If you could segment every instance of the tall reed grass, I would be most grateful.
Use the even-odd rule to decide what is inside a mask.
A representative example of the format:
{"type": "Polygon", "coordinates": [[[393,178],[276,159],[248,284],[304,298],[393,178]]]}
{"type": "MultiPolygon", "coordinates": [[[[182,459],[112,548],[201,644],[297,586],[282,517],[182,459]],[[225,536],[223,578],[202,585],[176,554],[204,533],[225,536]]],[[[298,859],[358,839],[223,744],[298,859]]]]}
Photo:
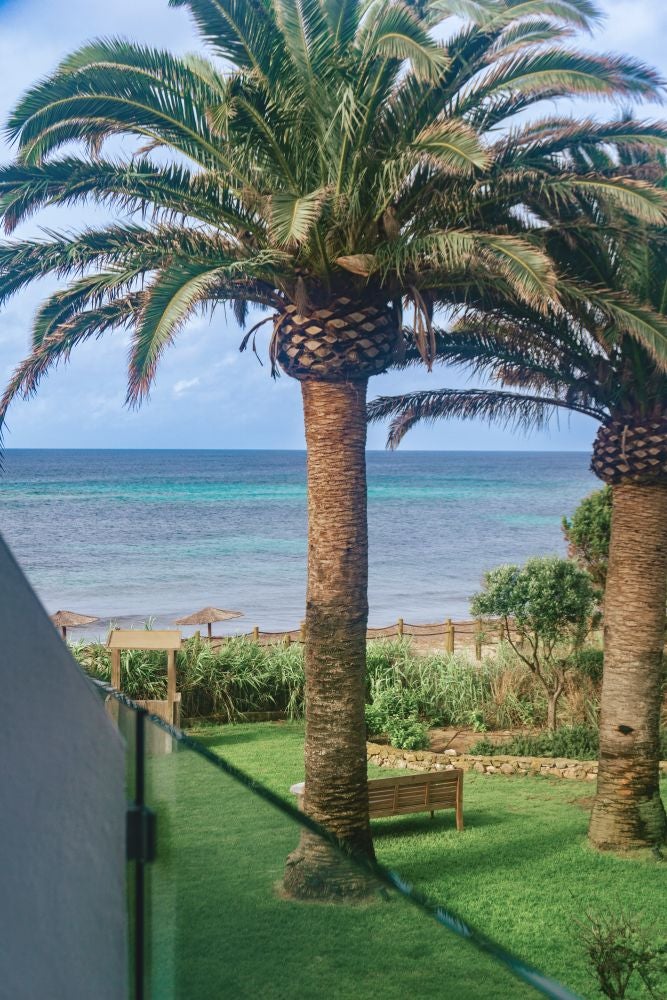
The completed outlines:
{"type": "MultiPolygon", "coordinates": [[[[367,702],[395,718],[417,717],[431,725],[473,726],[481,730],[526,727],[542,724],[547,713],[542,691],[507,647],[499,646],[494,655],[477,662],[464,653],[419,653],[407,638],[369,641],[367,661],[367,702]]],[[[182,711],[186,719],[239,720],[251,712],[279,711],[294,719],[304,715],[304,678],[302,646],[262,645],[243,638],[234,638],[216,648],[196,636],[186,642],[177,656],[178,689],[182,692],[182,711]]],[[[138,699],[166,698],[165,654],[147,651],[127,651],[121,655],[121,687],[128,696],[138,699]]],[[[597,713],[597,686],[589,676],[572,675],[562,706],[563,721],[571,725],[579,723],[595,724],[597,713]]],[[[110,681],[110,657],[105,645],[79,642],[71,645],[73,653],[90,676],[110,681]]]]}

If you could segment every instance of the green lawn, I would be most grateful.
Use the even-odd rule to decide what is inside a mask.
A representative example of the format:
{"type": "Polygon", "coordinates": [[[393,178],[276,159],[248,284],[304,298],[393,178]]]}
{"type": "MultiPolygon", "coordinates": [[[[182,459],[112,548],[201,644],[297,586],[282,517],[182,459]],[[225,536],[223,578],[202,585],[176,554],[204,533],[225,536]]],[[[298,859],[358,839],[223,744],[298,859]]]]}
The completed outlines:
{"type": "MultiPolygon", "coordinates": [[[[182,751],[153,758],[149,771],[150,801],[159,805],[160,856],[152,871],[153,975],[156,996],[205,1000],[219,998],[397,998],[447,997],[453,1000],[536,996],[489,960],[396,896],[360,907],[287,902],[279,896],[283,859],[297,843],[298,831],[291,821],[190,751],[182,751]]],[[[373,824],[379,860],[434,899],[454,908],[476,926],[585,997],[599,997],[578,941],[577,922],[587,909],[607,912],[620,906],[642,916],[658,940],[666,937],[667,864],[596,855],[586,844],[587,811],[578,800],[592,793],[591,785],[536,778],[506,778],[465,775],[465,832],[456,833],[452,813],[381,820],[373,824]]],[[[289,723],[215,727],[197,735],[205,744],[281,795],[302,776],[303,726],[289,723]]]]}

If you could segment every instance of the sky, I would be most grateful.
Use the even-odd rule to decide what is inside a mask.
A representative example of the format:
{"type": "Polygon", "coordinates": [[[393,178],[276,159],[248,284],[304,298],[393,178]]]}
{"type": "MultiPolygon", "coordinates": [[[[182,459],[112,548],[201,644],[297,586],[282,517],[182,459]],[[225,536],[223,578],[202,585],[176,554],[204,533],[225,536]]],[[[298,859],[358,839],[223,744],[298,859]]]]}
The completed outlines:
{"type": "MultiPolygon", "coordinates": [[[[69,364],[51,372],[32,401],[15,401],[8,416],[6,447],[155,448],[304,448],[299,385],[285,376],[274,381],[251,353],[239,354],[238,346],[242,336],[232,316],[219,309],[212,317],[192,320],[165,356],[149,402],[137,411],[124,407],[128,338],[120,332],[77,348],[69,364]]],[[[17,97],[69,52],[94,37],[122,36],[180,53],[202,49],[184,8],[169,8],[166,0],[116,0],[106,3],[83,0],[0,0],[0,119],[4,122],[17,97]]],[[[447,421],[413,430],[401,447],[414,449],[501,450],[588,450],[597,428],[590,418],[564,415],[549,431],[521,435],[479,422],[447,421]]],[[[580,45],[600,51],[620,50],[654,65],[667,77],[667,5],[661,0],[599,0],[607,19],[594,38],[581,38],[580,45]]],[[[4,384],[29,347],[31,319],[41,298],[56,286],[44,281],[10,301],[0,314],[0,382],[4,384]]],[[[370,380],[370,397],[421,388],[470,385],[460,374],[439,367],[433,372],[390,373],[370,380]]],[[[73,229],[111,216],[99,209],[72,208],[41,213],[38,220],[17,230],[15,237],[38,236],[40,227],[73,229]]],[[[386,429],[379,425],[369,429],[369,448],[383,448],[386,429]]],[[[0,140],[0,163],[11,160],[12,150],[0,140]]],[[[665,114],[659,108],[643,108],[645,118],[665,114]]],[[[595,107],[599,115],[614,113],[608,105],[595,107]]]]}

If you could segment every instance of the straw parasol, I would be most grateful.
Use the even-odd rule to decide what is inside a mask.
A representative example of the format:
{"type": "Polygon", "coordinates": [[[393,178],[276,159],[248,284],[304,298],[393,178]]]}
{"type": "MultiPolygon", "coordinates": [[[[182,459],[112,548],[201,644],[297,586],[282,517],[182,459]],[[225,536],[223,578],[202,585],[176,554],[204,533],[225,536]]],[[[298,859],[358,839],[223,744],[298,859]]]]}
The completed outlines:
{"type": "Polygon", "coordinates": [[[66,634],[67,628],[77,627],[89,624],[99,620],[97,617],[75,613],[75,612],[59,610],[54,614],[49,617],[56,627],[61,629],[63,639],[66,639],[66,634]]]}
{"type": "Polygon", "coordinates": [[[207,624],[208,638],[212,638],[211,623],[242,617],[243,613],[239,611],[231,611],[208,606],[187,616],[176,620],[175,623],[181,625],[198,625],[207,624]]]}

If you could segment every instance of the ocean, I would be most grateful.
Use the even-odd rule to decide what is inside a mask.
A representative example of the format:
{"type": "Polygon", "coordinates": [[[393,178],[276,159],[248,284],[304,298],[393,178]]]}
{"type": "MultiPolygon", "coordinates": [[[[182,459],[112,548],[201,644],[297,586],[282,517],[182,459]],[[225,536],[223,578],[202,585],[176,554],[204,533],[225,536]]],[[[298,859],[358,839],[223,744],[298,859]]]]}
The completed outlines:
{"type": "MultiPolygon", "coordinates": [[[[70,633],[72,638],[103,634],[109,620],[129,626],[153,617],[156,626],[169,627],[175,618],[207,605],[244,611],[245,618],[214,627],[220,634],[259,627],[266,630],[296,627],[303,616],[306,560],[305,453],[296,451],[114,450],[13,450],[6,451],[4,471],[0,474],[0,529],[49,613],[61,608],[98,616],[101,622],[70,633]]],[[[401,617],[407,622],[431,622],[466,616],[471,595],[478,589],[484,571],[503,562],[521,562],[532,555],[565,552],[560,523],[598,483],[590,470],[587,452],[373,452],[368,452],[371,625],[385,625],[401,617]]]]}

